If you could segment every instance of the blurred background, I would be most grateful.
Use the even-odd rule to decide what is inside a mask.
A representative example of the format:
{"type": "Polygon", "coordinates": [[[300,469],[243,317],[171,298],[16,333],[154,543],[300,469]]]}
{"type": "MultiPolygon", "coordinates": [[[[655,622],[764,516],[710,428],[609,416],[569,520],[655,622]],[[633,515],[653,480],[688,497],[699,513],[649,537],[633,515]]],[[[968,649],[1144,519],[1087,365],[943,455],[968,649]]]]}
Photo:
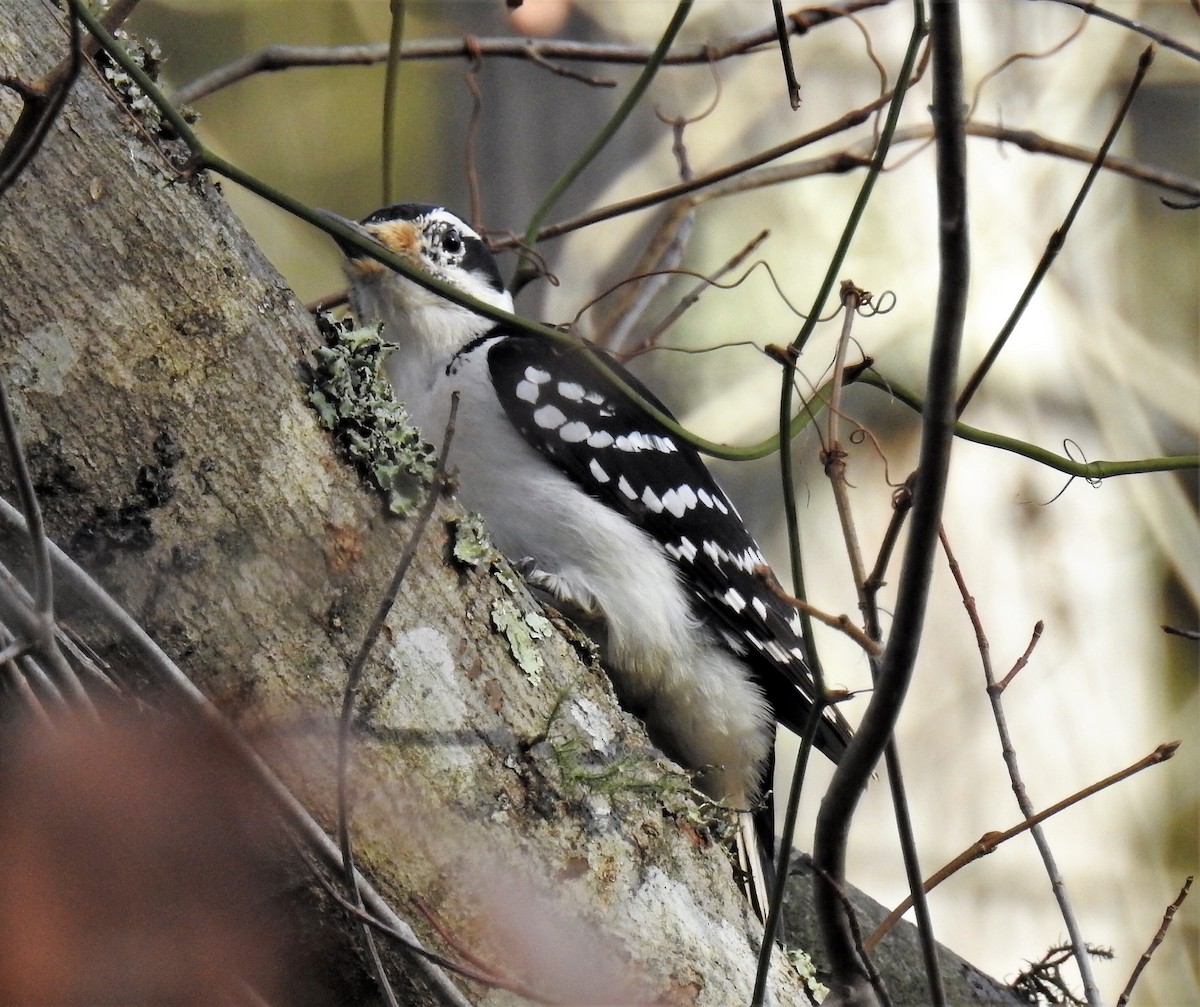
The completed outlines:
{"type": "MultiPolygon", "coordinates": [[[[1012,454],[958,442],[944,523],[985,625],[997,674],[1006,674],[1042,618],[1045,635],[1004,698],[1016,750],[1034,806],[1047,806],[1178,738],[1180,754],[1050,821],[1046,828],[1087,939],[1117,956],[1094,964],[1105,997],[1113,1001],[1199,855],[1200,709],[1196,642],[1162,633],[1162,623],[1195,629],[1200,592],[1197,473],[1133,475],[1091,486],[1012,454]]],[[[1162,189],[1103,172],[1054,267],[965,418],[971,424],[1088,460],[1195,453],[1200,432],[1200,217],[1161,204],[1162,189]]],[[[536,36],[652,48],[676,6],[669,0],[528,1],[513,13],[499,0],[408,0],[404,42],[459,41],[452,55],[403,63],[398,80],[395,200],[439,202],[470,216],[470,145],[482,223],[494,237],[523,232],[538,202],[613,111],[638,69],[615,63],[562,64],[614,87],[573,79],[526,60],[464,57],[463,37],[536,36]]],[[[680,236],[684,268],[711,274],[766,229],[767,237],[726,282],[765,261],[732,289],[710,289],[634,368],[703,436],[744,444],[772,433],[778,409],[779,371],[757,348],[790,340],[800,328],[861,183],[862,171],[824,172],[699,202],[680,236]],[[669,352],[737,345],[711,353],[669,352]]],[[[700,117],[682,130],[687,171],[700,175],[801,135],[875,99],[882,87],[876,57],[893,81],[911,28],[911,5],[895,0],[792,39],[803,104],[791,110],[776,46],[706,65],[664,68],[642,104],[546,218],[551,223],[679,181],[671,118],[700,117]]],[[[296,68],[252,76],[189,101],[212,148],[270,184],[311,204],[360,217],[382,203],[381,128],[385,68],[381,65],[296,68]]],[[[926,875],[986,833],[1019,822],[985,691],[975,637],[944,563],[935,580],[919,665],[899,729],[900,749],[926,875]]],[[[967,86],[974,119],[1093,149],[1103,138],[1147,39],[1063,4],[995,1],[963,4],[967,86]]],[[[937,279],[932,149],[912,140],[895,146],[841,275],[865,289],[895,295],[894,309],[855,323],[854,338],[889,379],[922,388],[937,279]]],[[[963,380],[998,331],[1084,179],[1086,164],[976,137],[969,141],[972,278],[963,380]]],[[[159,41],[169,87],[188,94],[202,76],[266,45],[357,45],[386,42],[391,24],[386,0],[143,0],[130,27],[159,41]]],[[[1066,936],[1033,842],[1023,836],[944,883],[930,901],[938,937],[996,977],[1010,978],[1066,936]]],[[[538,245],[556,282],[534,281],[517,300],[522,313],[563,322],[629,272],[667,210],[658,205],[538,245]]],[[[851,388],[845,412],[870,435],[850,448],[849,477],[862,549],[870,567],[889,519],[892,489],[915,465],[916,417],[877,389],[851,388]]],[[[1162,46],[1114,152],[1194,179],[1200,176],[1200,65],[1162,46]]],[[[857,613],[846,553],[820,461],[817,430],[794,444],[809,598],[829,613],[857,613]]],[[[343,287],[335,245],[325,237],[227,182],[223,191],[303,300],[343,287]]],[[[906,894],[885,784],[876,783],[858,810],[849,878],[888,905],[906,894]]],[[[1135,1003],[1200,1003],[1200,899],[1192,897],[1140,982],[1135,1003]]],[[[787,583],[777,460],[714,466],[787,583]]],[[[716,44],[773,25],[768,0],[697,2],[678,44],[716,44]]],[[[1191,4],[1111,2],[1107,7],[1196,47],[1200,18],[1191,4]]],[[[817,637],[829,682],[854,690],[870,685],[866,661],[836,633],[817,637]]],[[[800,364],[806,381],[819,385],[831,363],[841,319],[819,327],[800,364]]],[[[794,166],[871,142],[874,120],[773,163],[794,166]]],[[[686,276],[664,284],[631,330],[640,339],[697,283],[686,276]]],[[[901,124],[927,126],[928,79],[910,95],[901,124]]],[[[584,334],[605,338],[608,299],[577,322],[584,334]]],[[[798,844],[807,849],[822,783],[813,779],[798,844]]],[[[864,700],[843,707],[853,722],[864,700]]]]}

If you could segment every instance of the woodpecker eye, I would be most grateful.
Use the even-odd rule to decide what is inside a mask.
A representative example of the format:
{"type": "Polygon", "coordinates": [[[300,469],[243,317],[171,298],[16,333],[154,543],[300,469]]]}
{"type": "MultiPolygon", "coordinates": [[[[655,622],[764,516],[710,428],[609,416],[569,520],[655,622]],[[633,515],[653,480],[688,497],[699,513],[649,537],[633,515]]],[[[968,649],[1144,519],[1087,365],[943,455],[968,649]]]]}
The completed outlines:
{"type": "Polygon", "coordinates": [[[463,242],[461,237],[456,231],[450,230],[443,235],[441,241],[441,245],[444,252],[451,255],[458,255],[463,249],[463,242]]]}

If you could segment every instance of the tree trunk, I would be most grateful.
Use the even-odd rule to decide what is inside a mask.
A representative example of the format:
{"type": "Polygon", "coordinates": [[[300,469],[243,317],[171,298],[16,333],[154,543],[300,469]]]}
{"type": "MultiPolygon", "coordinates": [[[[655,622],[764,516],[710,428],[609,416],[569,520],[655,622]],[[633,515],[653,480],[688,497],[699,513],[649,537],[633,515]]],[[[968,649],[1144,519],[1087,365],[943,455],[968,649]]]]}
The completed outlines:
{"type": "MultiPolygon", "coordinates": [[[[305,384],[317,334],[312,320],[240,226],[209,179],[180,176],[183,153],[117,99],[95,68],[87,64],[41,152],[0,200],[0,360],[51,537],[96,576],[238,726],[326,828],[335,826],[335,729],[347,670],[415,525],[385,516],[378,498],[337,455],[307,401],[305,384]]],[[[469,951],[547,996],[573,1002],[651,1001],[725,1005],[749,1001],[759,930],[733,885],[729,860],[680,773],[654,753],[638,723],[621,711],[587,648],[546,623],[512,571],[498,558],[471,567],[453,559],[455,506],[443,500],[427,530],[359,686],[350,777],[354,839],[359,863],[430,946],[446,944],[409,901],[417,897],[469,951]]],[[[48,4],[0,5],[0,67],[27,82],[49,71],[68,49],[68,32],[48,4]]],[[[90,644],[130,678],[123,644],[68,597],[58,598],[58,618],[91,628],[90,644]]],[[[446,1003],[399,956],[388,959],[405,1003],[446,1003]]],[[[802,979],[779,959],[773,993],[777,1004],[803,1003],[802,979]]],[[[22,104],[16,91],[0,88],[0,134],[9,135],[22,104]]],[[[0,541],[5,564],[19,562],[25,542],[10,533],[0,541]]],[[[471,985],[474,1003],[510,1003],[510,994],[471,985]]]]}

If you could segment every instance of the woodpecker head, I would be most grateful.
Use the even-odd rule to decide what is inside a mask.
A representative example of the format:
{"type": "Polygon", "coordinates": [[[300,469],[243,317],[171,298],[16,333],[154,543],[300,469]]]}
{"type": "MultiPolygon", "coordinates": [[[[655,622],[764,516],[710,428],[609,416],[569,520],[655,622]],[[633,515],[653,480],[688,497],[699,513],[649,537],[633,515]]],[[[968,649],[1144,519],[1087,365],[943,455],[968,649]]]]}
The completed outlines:
{"type": "MultiPolygon", "coordinates": [[[[467,224],[441,206],[405,203],[379,209],[357,223],[327,212],[328,216],[368,236],[426,273],[482,301],[507,311],[513,311],[513,299],[505,288],[497,264],[481,237],[467,224]]],[[[351,305],[359,322],[385,321],[385,336],[402,345],[409,337],[434,344],[452,353],[469,340],[489,330],[495,323],[417,284],[352,247],[342,246],[347,258],[345,269],[351,285],[351,305]]]]}

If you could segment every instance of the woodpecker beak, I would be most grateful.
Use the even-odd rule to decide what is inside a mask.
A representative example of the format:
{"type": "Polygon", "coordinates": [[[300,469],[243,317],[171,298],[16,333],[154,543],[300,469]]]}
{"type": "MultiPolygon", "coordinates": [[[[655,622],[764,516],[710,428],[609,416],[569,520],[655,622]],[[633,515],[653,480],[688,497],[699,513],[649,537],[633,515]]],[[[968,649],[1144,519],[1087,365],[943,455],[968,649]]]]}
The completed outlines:
{"type": "MultiPolygon", "coordinates": [[[[378,242],[378,238],[369,230],[358,222],[323,208],[317,208],[316,213],[330,221],[336,223],[369,240],[378,242]]],[[[336,235],[331,235],[338,244],[343,253],[352,260],[362,259],[365,255],[357,246],[353,245],[336,235]]]]}
{"type": "MultiPolygon", "coordinates": [[[[386,249],[409,260],[416,265],[420,265],[421,230],[411,221],[390,221],[365,225],[324,209],[317,209],[318,213],[329,220],[340,224],[363,237],[382,245],[386,249]]],[[[372,275],[389,271],[385,266],[368,256],[360,249],[335,235],[335,239],[348,260],[347,268],[360,276],[372,275]]]]}

